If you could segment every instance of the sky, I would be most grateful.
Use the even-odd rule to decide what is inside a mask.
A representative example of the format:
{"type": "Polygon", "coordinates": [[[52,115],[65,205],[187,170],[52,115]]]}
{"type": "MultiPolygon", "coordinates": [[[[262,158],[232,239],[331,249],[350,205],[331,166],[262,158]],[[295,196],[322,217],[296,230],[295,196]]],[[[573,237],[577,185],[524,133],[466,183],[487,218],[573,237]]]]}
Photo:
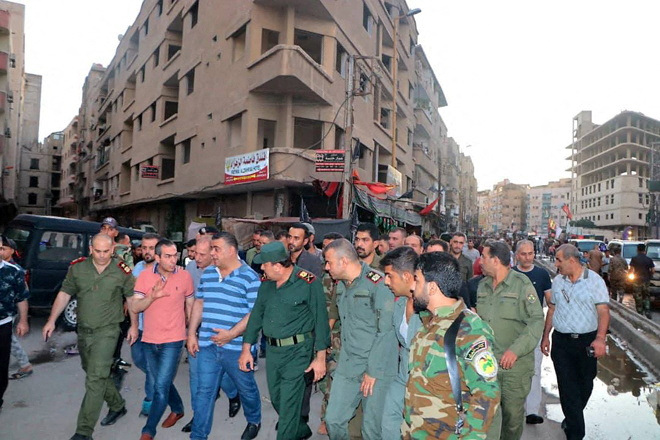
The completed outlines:
{"type": "MultiPolygon", "coordinates": [[[[423,11],[416,16],[419,37],[447,99],[449,106],[439,109],[450,135],[473,160],[479,189],[488,189],[506,177],[513,183],[538,185],[569,176],[566,145],[572,142],[572,120],[581,110],[592,110],[594,123],[601,124],[624,110],[636,111],[660,120],[660,59],[657,55],[658,37],[656,20],[660,13],[660,2],[649,0],[556,0],[549,2],[522,0],[479,0],[465,1],[408,0],[409,9],[420,7],[423,11]]],[[[120,35],[131,25],[138,13],[142,2],[136,0],[21,0],[26,6],[26,72],[43,75],[40,138],[63,129],[79,110],[84,79],[93,63],[108,64],[114,55],[120,35]]]]}

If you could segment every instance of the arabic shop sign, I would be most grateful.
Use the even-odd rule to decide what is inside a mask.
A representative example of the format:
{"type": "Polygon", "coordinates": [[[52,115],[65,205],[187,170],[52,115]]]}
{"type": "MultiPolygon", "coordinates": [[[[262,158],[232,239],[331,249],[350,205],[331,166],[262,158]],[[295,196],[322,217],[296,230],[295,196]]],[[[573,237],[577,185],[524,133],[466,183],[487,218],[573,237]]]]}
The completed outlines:
{"type": "Polygon", "coordinates": [[[345,154],[345,150],[320,150],[316,152],[315,168],[317,172],[344,172],[345,154]]]}
{"type": "Polygon", "coordinates": [[[241,155],[226,158],[225,163],[225,185],[268,180],[269,176],[269,149],[258,150],[258,151],[241,155]]]}
{"type": "Polygon", "coordinates": [[[159,166],[151,165],[142,165],[141,170],[141,178],[153,178],[157,179],[159,176],[159,166]]]}

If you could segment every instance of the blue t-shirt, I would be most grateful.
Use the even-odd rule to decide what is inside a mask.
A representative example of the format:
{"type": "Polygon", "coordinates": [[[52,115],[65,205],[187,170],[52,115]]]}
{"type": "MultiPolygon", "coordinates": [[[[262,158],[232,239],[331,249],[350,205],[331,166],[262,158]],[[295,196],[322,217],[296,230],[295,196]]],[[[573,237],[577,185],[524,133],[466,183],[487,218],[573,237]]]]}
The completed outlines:
{"type": "Polygon", "coordinates": [[[514,266],[514,270],[525,275],[529,278],[533,285],[536,291],[542,306],[544,305],[544,292],[552,289],[552,282],[548,271],[537,266],[534,266],[531,270],[527,272],[520,270],[518,266],[514,266]]]}

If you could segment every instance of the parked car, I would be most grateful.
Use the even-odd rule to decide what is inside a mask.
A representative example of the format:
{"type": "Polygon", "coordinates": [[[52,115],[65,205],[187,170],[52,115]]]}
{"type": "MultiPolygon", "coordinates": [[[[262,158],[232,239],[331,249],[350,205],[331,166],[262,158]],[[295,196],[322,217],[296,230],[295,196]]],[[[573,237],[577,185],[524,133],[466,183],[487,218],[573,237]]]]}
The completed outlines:
{"type": "Polygon", "coordinates": [[[655,271],[651,280],[649,289],[650,293],[651,307],[653,309],[660,309],[660,240],[654,238],[654,240],[645,240],[647,256],[653,260],[655,267],[655,271]]]}
{"type": "Polygon", "coordinates": [[[579,249],[581,253],[587,252],[593,250],[596,245],[600,246],[601,244],[604,245],[604,241],[593,239],[573,239],[568,242],[575,246],[579,249]]]}
{"type": "Polygon", "coordinates": [[[643,242],[639,241],[619,240],[611,240],[608,244],[608,249],[611,251],[613,247],[621,247],[621,256],[625,259],[628,264],[630,264],[630,260],[637,254],[637,246],[643,242]]]}
{"type": "MultiPolygon", "coordinates": [[[[23,214],[18,216],[10,222],[5,232],[6,236],[13,239],[18,246],[16,260],[26,271],[26,279],[30,292],[29,304],[31,309],[49,311],[61,287],[71,262],[79,257],[88,257],[91,238],[100,231],[101,223],[66,218],[23,214]]],[[[77,323],[77,300],[73,297],[60,317],[58,324],[66,330],[75,330],[77,323]]],[[[125,233],[132,239],[141,239],[143,232],[119,227],[120,231],[125,233]]]]}

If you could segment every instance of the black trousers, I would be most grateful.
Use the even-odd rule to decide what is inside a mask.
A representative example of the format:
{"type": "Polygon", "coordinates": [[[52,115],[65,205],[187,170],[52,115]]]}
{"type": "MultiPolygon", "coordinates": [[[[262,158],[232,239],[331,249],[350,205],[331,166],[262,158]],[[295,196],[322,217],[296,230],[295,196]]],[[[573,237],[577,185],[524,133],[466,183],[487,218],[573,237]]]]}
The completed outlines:
{"type": "Polygon", "coordinates": [[[556,373],[561,405],[565,418],[567,440],[582,440],[585,435],[585,425],[583,411],[587,404],[593,389],[593,381],[597,373],[597,358],[587,356],[587,349],[596,337],[596,332],[580,334],[577,338],[570,334],[564,334],[555,330],[553,333],[551,355],[556,373]]]}
{"type": "Polygon", "coordinates": [[[11,321],[0,326],[0,408],[3,404],[3,397],[8,385],[8,377],[11,346],[12,323],[11,321]]]}

